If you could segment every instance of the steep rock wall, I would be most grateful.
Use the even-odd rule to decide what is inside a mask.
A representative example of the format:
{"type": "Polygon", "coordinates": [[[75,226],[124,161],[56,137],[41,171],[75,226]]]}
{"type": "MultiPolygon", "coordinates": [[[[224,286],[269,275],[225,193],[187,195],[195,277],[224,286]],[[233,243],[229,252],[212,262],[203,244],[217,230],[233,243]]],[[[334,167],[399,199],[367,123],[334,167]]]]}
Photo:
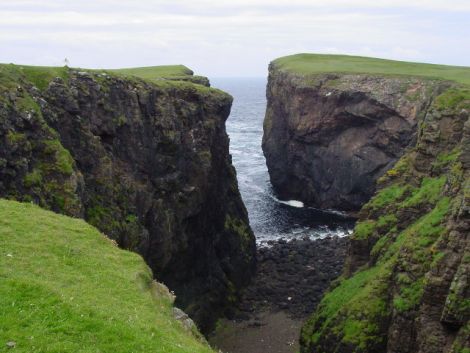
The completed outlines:
{"type": "Polygon", "coordinates": [[[418,121],[429,105],[433,97],[444,89],[448,84],[430,80],[406,77],[387,77],[353,74],[316,74],[304,75],[278,68],[274,62],[270,64],[267,91],[267,109],[264,125],[263,147],[272,185],[282,199],[297,199],[319,208],[331,208],[349,211],[358,210],[374,193],[376,180],[386,172],[403,154],[406,148],[415,141],[418,121]]]}
{"type": "Polygon", "coordinates": [[[31,201],[54,211],[85,219],[123,247],[141,253],[158,279],[168,285],[177,295],[177,304],[190,314],[204,331],[209,330],[225,305],[236,299],[238,289],[248,282],[254,270],[255,248],[254,237],[248,223],[247,214],[239,193],[235,173],[228,150],[228,139],[224,125],[230,111],[231,97],[220,91],[191,83],[162,81],[153,83],[135,78],[100,73],[61,69],[56,73],[33,72],[14,66],[3,66],[0,73],[0,196],[23,201],[31,201]]]}
{"type": "Polygon", "coordinates": [[[343,275],[325,296],[316,311],[302,329],[301,352],[346,353],[350,352],[403,353],[462,353],[470,351],[470,238],[470,89],[456,86],[447,90],[435,98],[423,117],[418,122],[417,140],[398,162],[378,180],[378,192],[362,209],[351,242],[343,275]]]}

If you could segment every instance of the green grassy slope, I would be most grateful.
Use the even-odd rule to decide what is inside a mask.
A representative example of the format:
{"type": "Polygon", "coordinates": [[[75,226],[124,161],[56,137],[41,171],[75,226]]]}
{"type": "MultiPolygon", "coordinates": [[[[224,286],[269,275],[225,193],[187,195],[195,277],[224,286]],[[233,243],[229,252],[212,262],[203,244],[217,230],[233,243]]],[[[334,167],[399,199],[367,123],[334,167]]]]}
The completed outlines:
{"type": "Polygon", "coordinates": [[[152,279],[151,273],[141,257],[133,253],[121,250],[94,228],[83,221],[55,214],[33,205],[0,200],[0,351],[8,351],[7,342],[16,342],[15,352],[114,352],[175,352],[208,353],[212,351],[185,331],[179,322],[173,320],[171,299],[161,293],[152,279]]]}
{"type": "Polygon", "coordinates": [[[183,65],[167,65],[165,66],[156,66],[146,67],[128,68],[111,70],[107,70],[107,71],[119,73],[123,74],[128,75],[136,76],[145,79],[152,79],[156,77],[163,77],[182,76],[191,75],[194,73],[190,69],[183,65]]]}
{"type": "Polygon", "coordinates": [[[449,80],[465,84],[470,84],[470,67],[438,65],[397,61],[365,57],[341,55],[307,54],[297,54],[276,59],[272,62],[278,69],[305,74],[314,74],[330,72],[333,73],[349,73],[387,75],[396,75],[419,76],[430,78],[449,80]]]}
{"type": "MultiPolygon", "coordinates": [[[[40,89],[45,89],[50,81],[56,77],[60,77],[66,79],[69,71],[69,67],[58,67],[36,66],[5,64],[0,64],[0,87],[3,86],[6,88],[16,88],[15,84],[21,77],[25,77],[37,87],[40,89]]],[[[165,66],[157,66],[107,70],[98,70],[75,68],[77,70],[92,72],[105,72],[112,75],[117,75],[125,77],[132,76],[154,82],[159,78],[178,79],[187,79],[193,77],[193,71],[183,65],[167,65],[165,66]]]]}

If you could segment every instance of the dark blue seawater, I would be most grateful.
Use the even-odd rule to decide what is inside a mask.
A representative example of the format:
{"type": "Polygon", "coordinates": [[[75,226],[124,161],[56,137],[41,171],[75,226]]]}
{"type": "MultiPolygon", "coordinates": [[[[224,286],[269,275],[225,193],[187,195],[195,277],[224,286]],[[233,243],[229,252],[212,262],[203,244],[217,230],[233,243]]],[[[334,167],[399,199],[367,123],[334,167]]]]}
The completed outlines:
{"type": "Polygon", "coordinates": [[[263,245],[268,241],[283,238],[287,240],[307,236],[311,238],[321,238],[331,235],[344,236],[350,234],[354,222],[344,218],[337,212],[325,212],[309,207],[294,207],[286,203],[291,200],[278,200],[271,186],[265,160],[261,147],[263,131],[263,122],[266,106],[265,90],[266,86],[266,79],[260,78],[217,78],[211,80],[211,85],[230,93],[234,98],[231,114],[227,122],[227,131],[230,137],[230,150],[237,173],[239,187],[250,218],[250,223],[256,236],[258,244],[263,245]]]}

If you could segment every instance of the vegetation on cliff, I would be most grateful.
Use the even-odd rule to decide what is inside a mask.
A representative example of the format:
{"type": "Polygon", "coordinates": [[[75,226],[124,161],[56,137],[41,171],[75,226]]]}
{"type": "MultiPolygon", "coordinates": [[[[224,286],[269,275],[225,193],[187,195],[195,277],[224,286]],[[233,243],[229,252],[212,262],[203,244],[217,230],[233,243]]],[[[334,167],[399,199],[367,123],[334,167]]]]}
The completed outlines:
{"type": "Polygon", "coordinates": [[[120,247],[140,253],[158,278],[176,292],[178,305],[190,314],[203,331],[210,329],[216,318],[238,294],[238,289],[248,282],[254,269],[255,244],[229,155],[225,121],[229,114],[232,99],[228,94],[193,82],[181,82],[180,74],[192,77],[186,68],[151,68],[112,72],[98,70],[0,65],[0,196],[8,199],[32,202],[52,211],[82,218],[116,241],[120,247]],[[227,217],[236,221],[237,227],[225,227],[227,217]],[[158,79],[151,75],[172,76],[172,79],[158,79]]]}
{"type": "Polygon", "coordinates": [[[446,346],[451,353],[469,352],[470,286],[468,280],[470,272],[470,238],[470,192],[470,97],[466,87],[455,87],[445,91],[436,98],[420,122],[417,143],[379,181],[379,191],[362,209],[354,233],[343,276],[327,293],[316,311],[303,328],[301,340],[302,352],[395,352],[399,351],[428,352],[443,352],[446,346]]]}
{"type": "Polygon", "coordinates": [[[141,257],[131,252],[119,249],[116,245],[96,229],[83,221],[56,214],[31,204],[0,200],[0,318],[0,350],[14,346],[16,352],[142,352],[211,352],[210,348],[173,318],[172,296],[164,287],[153,280],[151,272],[141,257]]]}

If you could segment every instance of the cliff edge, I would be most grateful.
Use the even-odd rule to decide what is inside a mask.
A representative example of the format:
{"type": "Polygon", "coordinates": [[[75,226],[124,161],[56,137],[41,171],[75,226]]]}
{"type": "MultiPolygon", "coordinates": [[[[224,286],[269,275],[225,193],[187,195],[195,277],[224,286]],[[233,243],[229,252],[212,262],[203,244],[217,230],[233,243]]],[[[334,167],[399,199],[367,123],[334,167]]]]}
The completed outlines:
{"type": "MultiPolygon", "coordinates": [[[[286,193],[304,189],[309,202],[320,206],[356,209],[366,202],[359,212],[359,220],[352,235],[343,275],[334,283],[302,330],[301,339],[301,352],[344,353],[416,352],[421,353],[461,353],[470,351],[470,265],[470,87],[470,69],[394,62],[367,58],[319,56],[324,66],[319,71],[331,69],[329,59],[340,73],[309,72],[274,65],[268,93],[272,97],[265,124],[265,149],[268,160],[275,149],[273,137],[282,125],[287,132],[276,139],[282,143],[275,155],[282,162],[294,168],[284,170],[292,174],[286,193]],[[372,73],[358,73],[357,70],[365,70],[364,60],[372,73]],[[292,93],[277,97],[278,90],[292,93]]],[[[300,59],[309,61],[309,56],[300,59]]]]}
{"type": "Polygon", "coordinates": [[[181,312],[172,306],[174,297],[165,286],[153,280],[151,271],[139,255],[120,249],[95,228],[80,219],[75,219],[47,211],[29,203],[21,203],[0,199],[0,239],[1,243],[0,258],[0,351],[29,352],[114,352],[126,353],[131,352],[214,353],[191,321],[177,321],[175,313],[181,312]]]}
{"type": "Polygon", "coordinates": [[[204,331],[209,330],[226,305],[235,300],[239,289],[248,282],[254,270],[255,242],[239,192],[235,173],[228,150],[229,141],[225,129],[225,121],[229,115],[232,98],[223,92],[192,82],[192,73],[182,66],[113,71],[0,65],[0,197],[33,202],[42,207],[71,216],[83,218],[116,241],[120,247],[140,253],[158,278],[177,294],[177,304],[190,314],[204,331]]]}
{"type": "Polygon", "coordinates": [[[441,75],[450,80],[470,80],[463,69],[442,66],[405,63],[376,59],[344,56],[299,54],[274,60],[270,65],[267,92],[268,103],[264,125],[263,147],[272,185],[282,199],[298,199],[309,205],[326,209],[332,208],[347,211],[357,211],[374,193],[376,180],[386,172],[416,141],[418,123],[423,117],[434,98],[451,85],[447,80],[435,79],[441,75]]]}

